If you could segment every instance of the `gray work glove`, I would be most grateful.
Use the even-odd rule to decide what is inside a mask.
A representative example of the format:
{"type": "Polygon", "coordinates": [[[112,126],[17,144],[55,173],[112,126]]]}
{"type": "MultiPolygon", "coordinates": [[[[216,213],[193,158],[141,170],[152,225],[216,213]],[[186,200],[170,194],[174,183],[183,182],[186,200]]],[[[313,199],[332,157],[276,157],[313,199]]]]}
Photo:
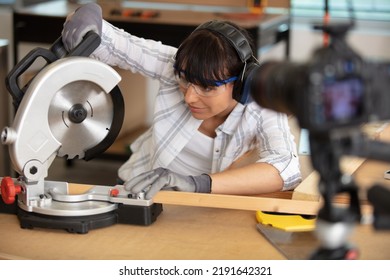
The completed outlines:
{"type": "Polygon", "coordinates": [[[211,193],[211,179],[209,175],[205,174],[197,176],[187,176],[176,173],[162,167],[143,173],[124,183],[124,189],[134,194],[145,192],[145,199],[151,199],[159,190],[171,190],[188,192],[207,193],[211,193]]]}
{"type": "Polygon", "coordinates": [[[89,3],[82,6],[77,9],[72,13],[68,15],[65,22],[63,26],[62,35],[62,39],[64,46],[67,51],[71,51],[81,42],[83,38],[89,31],[93,31],[101,37],[102,31],[102,10],[100,6],[94,3],[89,3]]]}

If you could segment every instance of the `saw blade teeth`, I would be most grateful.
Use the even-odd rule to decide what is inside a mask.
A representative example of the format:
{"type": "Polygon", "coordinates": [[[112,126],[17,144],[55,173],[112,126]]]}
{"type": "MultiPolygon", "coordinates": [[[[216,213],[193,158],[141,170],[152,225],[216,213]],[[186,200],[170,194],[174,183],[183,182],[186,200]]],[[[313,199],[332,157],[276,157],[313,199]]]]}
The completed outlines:
{"type": "Polygon", "coordinates": [[[66,85],[57,92],[51,101],[48,113],[48,123],[53,135],[61,145],[58,151],[57,156],[73,159],[77,158],[81,159],[85,157],[85,152],[98,145],[105,139],[113,120],[113,111],[114,105],[111,95],[106,93],[96,84],[84,81],[76,81],[66,85]]]}
{"type": "Polygon", "coordinates": [[[80,159],[84,158],[84,154],[80,155],[81,154],[66,154],[60,152],[60,150],[57,154],[57,156],[66,158],[67,160],[80,159]]]}

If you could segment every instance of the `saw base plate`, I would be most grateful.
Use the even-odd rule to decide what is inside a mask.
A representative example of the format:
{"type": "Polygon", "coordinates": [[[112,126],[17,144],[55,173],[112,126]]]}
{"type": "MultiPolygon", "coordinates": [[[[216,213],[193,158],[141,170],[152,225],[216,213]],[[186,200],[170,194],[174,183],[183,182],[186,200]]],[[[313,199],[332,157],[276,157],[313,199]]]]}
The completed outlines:
{"type": "Polygon", "coordinates": [[[45,215],[37,213],[25,211],[19,208],[17,212],[21,227],[27,229],[40,228],[59,229],[63,229],[71,233],[77,233],[84,234],[89,232],[89,230],[94,229],[106,227],[117,223],[117,216],[115,211],[95,215],[83,216],[55,216],[45,215]]]}
{"type": "Polygon", "coordinates": [[[118,223],[122,224],[143,225],[149,225],[156,221],[157,217],[160,215],[163,210],[162,204],[158,203],[154,203],[149,206],[143,206],[131,205],[119,204],[116,211],[118,215],[118,223]]]}
{"type": "Polygon", "coordinates": [[[72,233],[77,233],[84,234],[89,232],[89,230],[101,228],[113,225],[117,223],[123,224],[140,225],[149,225],[155,222],[157,218],[163,210],[162,204],[156,203],[151,204],[153,205],[147,206],[127,205],[119,204],[116,210],[101,214],[82,216],[64,216],[46,215],[38,213],[26,211],[20,208],[17,209],[17,215],[20,222],[21,228],[28,229],[39,228],[58,229],[62,229],[72,233]]]}

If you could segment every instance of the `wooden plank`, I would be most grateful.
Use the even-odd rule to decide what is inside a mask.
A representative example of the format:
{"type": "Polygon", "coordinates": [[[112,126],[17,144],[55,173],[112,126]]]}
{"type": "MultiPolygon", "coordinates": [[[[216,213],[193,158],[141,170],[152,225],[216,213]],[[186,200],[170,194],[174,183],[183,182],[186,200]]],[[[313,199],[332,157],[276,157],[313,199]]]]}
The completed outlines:
{"type": "MultiPolygon", "coordinates": [[[[158,203],[174,205],[190,206],[201,207],[220,208],[255,211],[266,211],[280,213],[285,213],[307,215],[316,215],[321,207],[322,205],[322,201],[303,200],[268,197],[250,196],[221,195],[211,194],[203,194],[182,192],[162,191],[157,194],[154,199],[154,202],[158,203]]],[[[371,215],[373,210],[371,205],[365,202],[361,206],[362,215],[371,215]]],[[[334,207],[349,207],[345,200],[334,200],[334,207]]]]}
{"type": "MultiPolygon", "coordinates": [[[[288,198],[282,198],[276,192],[276,197],[272,197],[270,193],[268,197],[254,196],[223,195],[169,191],[161,191],[153,198],[153,202],[158,203],[174,205],[217,208],[235,209],[238,210],[266,211],[282,213],[290,213],[312,215],[316,214],[321,205],[319,201],[314,201],[292,200],[288,198]]],[[[82,184],[77,184],[69,183],[69,194],[78,194],[86,192],[94,186],[82,184]]]]}
{"type": "Polygon", "coordinates": [[[321,203],[317,201],[303,201],[279,198],[251,196],[222,195],[212,194],[205,194],[181,192],[163,191],[157,194],[153,199],[156,203],[202,207],[222,208],[242,210],[246,210],[259,211],[257,210],[284,213],[289,213],[313,215],[317,213],[321,205],[321,203]]]}

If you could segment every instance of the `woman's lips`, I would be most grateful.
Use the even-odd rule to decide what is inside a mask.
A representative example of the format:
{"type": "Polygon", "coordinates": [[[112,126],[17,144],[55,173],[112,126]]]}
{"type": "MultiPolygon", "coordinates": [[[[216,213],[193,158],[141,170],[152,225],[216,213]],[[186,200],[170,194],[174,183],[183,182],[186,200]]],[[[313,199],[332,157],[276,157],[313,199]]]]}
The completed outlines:
{"type": "Polygon", "coordinates": [[[205,108],[203,108],[192,106],[189,105],[189,108],[192,113],[200,113],[205,110],[203,109],[205,108]]]}

